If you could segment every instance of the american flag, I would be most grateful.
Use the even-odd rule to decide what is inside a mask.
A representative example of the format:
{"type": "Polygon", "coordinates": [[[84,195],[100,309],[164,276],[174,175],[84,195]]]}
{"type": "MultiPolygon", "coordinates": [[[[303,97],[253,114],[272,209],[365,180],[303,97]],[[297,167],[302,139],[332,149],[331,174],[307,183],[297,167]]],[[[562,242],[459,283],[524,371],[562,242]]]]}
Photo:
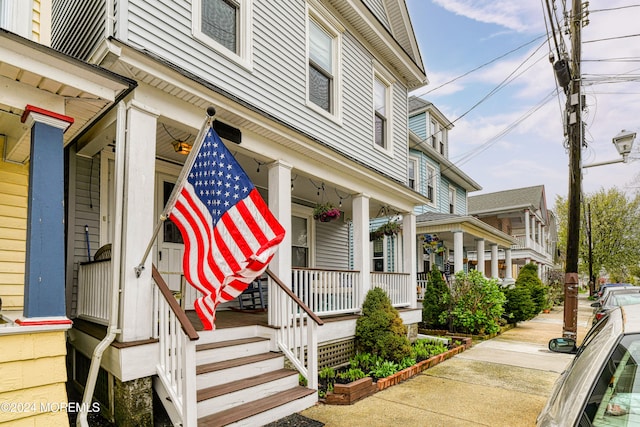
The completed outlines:
{"type": "Polygon", "coordinates": [[[214,329],[215,311],[219,304],[234,299],[257,277],[263,273],[284,237],[285,230],[273,215],[255,187],[241,167],[213,129],[209,128],[196,155],[195,159],[178,194],[174,207],[169,210],[169,217],[181,231],[185,245],[183,268],[186,280],[204,295],[194,302],[194,307],[206,330],[214,329]]]}

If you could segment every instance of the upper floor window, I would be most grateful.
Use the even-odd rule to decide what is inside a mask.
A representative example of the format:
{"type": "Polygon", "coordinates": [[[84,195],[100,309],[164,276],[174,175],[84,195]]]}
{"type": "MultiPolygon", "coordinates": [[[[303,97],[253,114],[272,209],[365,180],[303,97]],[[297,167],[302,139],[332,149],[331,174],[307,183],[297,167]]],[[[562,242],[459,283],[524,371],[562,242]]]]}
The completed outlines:
{"type": "Polygon", "coordinates": [[[435,194],[435,180],[436,176],[435,173],[435,169],[431,167],[427,167],[427,196],[431,202],[435,202],[434,198],[435,194]]]}
{"type": "Polygon", "coordinates": [[[438,149],[437,142],[438,124],[435,120],[431,120],[430,123],[430,128],[429,128],[432,147],[437,150],[438,149]]]}
{"type": "Polygon", "coordinates": [[[193,0],[192,4],[193,24],[192,30],[196,38],[204,42],[226,57],[248,68],[251,63],[251,0],[193,0]]]}
{"type": "Polygon", "coordinates": [[[408,183],[410,188],[414,190],[418,190],[417,175],[417,169],[418,171],[417,162],[418,164],[417,159],[413,158],[409,158],[408,165],[408,183]]]}
{"type": "Polygon", "coordinates": [[[455,206],[456,192],[455,188],[451,187],[449,189],[449,213],[454,215],[455,211],[455,206]]]}
{"type": "Polygon", "coordinates": [[[447,133],[446,128],[442,127],[440,131],[439,140],[439,153],[446,157],[446,141],[447,133]]]}
{"type": "Polygon", "coordinates": [[[388,101],[388,86],[383,83],[377,76],[374,80],[374,112],[375,134],[375,144],[380,147],[385,148],[387,147],[387,115],[389,110],[387,105],[388,101]]]}

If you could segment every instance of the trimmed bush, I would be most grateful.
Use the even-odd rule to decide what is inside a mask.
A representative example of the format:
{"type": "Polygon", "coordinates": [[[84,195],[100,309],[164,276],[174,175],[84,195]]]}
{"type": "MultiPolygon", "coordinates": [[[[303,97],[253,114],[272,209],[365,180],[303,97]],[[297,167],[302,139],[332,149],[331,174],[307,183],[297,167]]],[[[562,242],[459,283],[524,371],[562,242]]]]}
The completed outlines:
{"type": "Polygon", "coordinates": [[[394,362],[399,362],[404,358],[410,356],[411,350],[406,328],[403,323],[398,312],[391,304],[390,300],[385,291],[380,288],[373,288],[367,294],[362,309],[363,315],[357,319],[355,335],[355,348],[358,353],[369,353],[394,362]]]}
{"type": "Polygon", "coordinates": [[[432,329],[448,329],[446,318],[441,321],[442,313],[448,312],[450,300],[450,291],[448,285],[445,281],[438,267],[434,265],[429,274],[427,289],[424,296],[422,314],[422,320],[426,327],[432,329]]]}
{"type": "Polygon", "coordinates": [[[522,321],[530,320],[543,310],[548,303],[548,289],[537,276],[537,267],[534,263],[529,263],[522,268],[515,283],[515,287],[505,290],[506,301],[504,306],[505,310],[505,317],[511,322],[516,323],[522,321]]]}
{"type": "Polygon", "coordinates": [[[452,309],[450,313],[453,330],[457,332],[472,334],[489,334],[498,332],[500,328],[499,322],[504,310],[503,305],[505,301],[505,297],[498,284],[496,279],[487,279],[481,271],[473,270],[466,274],[461,271],[456,274],[451,293],[452,299],[452,309]]]}

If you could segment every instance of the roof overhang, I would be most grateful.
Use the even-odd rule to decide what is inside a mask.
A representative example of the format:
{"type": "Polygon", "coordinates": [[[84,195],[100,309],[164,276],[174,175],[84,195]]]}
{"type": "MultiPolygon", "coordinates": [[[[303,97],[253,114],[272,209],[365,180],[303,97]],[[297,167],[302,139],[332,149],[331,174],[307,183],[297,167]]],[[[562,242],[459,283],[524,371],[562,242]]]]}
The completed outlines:
{"type": "Polygon", "coordinates": [[[75,121],[64,133],[65,146],[84,131],[89,125],[100,116],[108,111],[117,101],[135,86],[135,82],[108,71],[68,56],[48,47],[31,41],[8,31],[0,29],[0,83],[3,89],[0,93],[0,134],[4,135],[5,141],[3,159],[12,162],[25,163],[29,160],[30,142],[30,128],[20,121],[27,105],[31,105],[53,113],[71,117],[75,121]]]}
{"type": "Polygon", "coordinates": [[[496,244],[500,247],[509,248],[518,242],[515,238],[491,226],[472,216],[464,215],[466,216],[453,216],[441,219],[423,220],[418,216],[416,220],[416,234],[436,233],[440,234],[445,233],[452,233],[460,231],[464,232],[465,246],[470,246],[475,240],[482,239],[488,242],[496,244]]]}
{"type": "MultiPolygon", "coordinates": [[[[350,194],[361,193],[370,197],[372,201],[384,201],[400,212],[412,212],[414,207],[430,203],[429,199],[400,182],[382,174],[373,168],[345,155],[323,141],[313,137],[244,100],[237,97],[164,59],[112,38],[105,43],[95,57],[101,64],[119,73],[134,76],[139,83],[136,93],[149,100],[153,99],[154,107],[159,113],[161,120],[170,120],[182,126],[197,129],[201,127],[206,108],[213,105],[216,109],[216,119],[242,130],[243,143],[234,148],[239,152],[255,159],[281,159],[284,153],[302,158],[307,162],[306,171],[317,176],[330,176],[333,183],[338,187],[349,190],[350,194]]],[[[78,153],[92,156],[91,134],[78,141],[78,153]]],[[[380,206],[372,202],[371,212],[377,212],[380,206]]]]}

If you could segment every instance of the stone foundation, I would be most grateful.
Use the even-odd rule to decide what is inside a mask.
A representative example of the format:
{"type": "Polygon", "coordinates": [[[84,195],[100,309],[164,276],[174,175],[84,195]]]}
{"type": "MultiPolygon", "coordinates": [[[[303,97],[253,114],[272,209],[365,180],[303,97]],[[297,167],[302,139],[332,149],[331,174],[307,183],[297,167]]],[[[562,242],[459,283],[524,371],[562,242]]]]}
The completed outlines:
{"type": "Polygon", "coordinates": [[[152,381],[151,377],[148,377],[124,382],[115,379],[114,390],[114,416],[116,425],[123,427],[133,427],[144,426],[153,427],[153,396],[152,381]]]}

